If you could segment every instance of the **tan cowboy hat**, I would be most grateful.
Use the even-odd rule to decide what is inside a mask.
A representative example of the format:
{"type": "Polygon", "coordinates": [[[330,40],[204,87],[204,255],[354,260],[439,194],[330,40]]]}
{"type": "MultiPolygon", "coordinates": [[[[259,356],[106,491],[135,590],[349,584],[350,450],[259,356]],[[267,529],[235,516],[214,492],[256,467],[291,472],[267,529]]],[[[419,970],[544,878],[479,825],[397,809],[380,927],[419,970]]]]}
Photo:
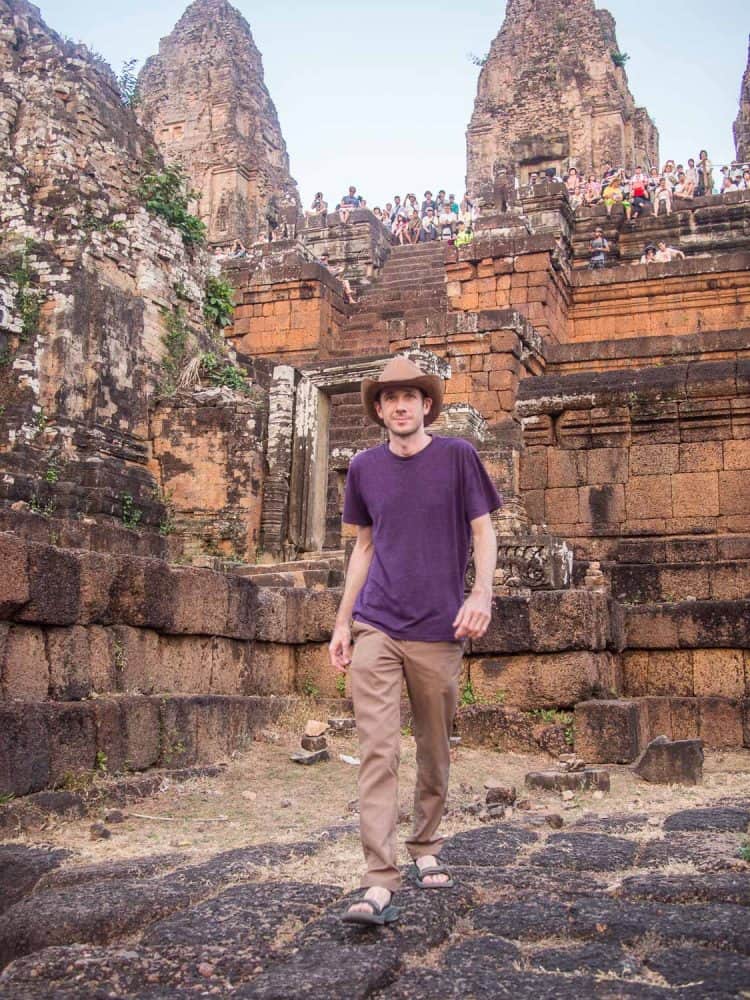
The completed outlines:
{"type": "Polygon", "coordinates": [[[384,426],[383,422],[377,414],[375,404],[378,395],[384,388],[405,387],[417,388],[432,399],[432,406],[429,413],[425,416],[425,427],[437,420],[442,407],[444,391],[444,381],[439,375],[427,375],[413,362],[403,355],[396,355],[386,365],[378,379],[365,378],[362,382],[361,391],[363,405],[366,413],[372,421],[384,426]]]}

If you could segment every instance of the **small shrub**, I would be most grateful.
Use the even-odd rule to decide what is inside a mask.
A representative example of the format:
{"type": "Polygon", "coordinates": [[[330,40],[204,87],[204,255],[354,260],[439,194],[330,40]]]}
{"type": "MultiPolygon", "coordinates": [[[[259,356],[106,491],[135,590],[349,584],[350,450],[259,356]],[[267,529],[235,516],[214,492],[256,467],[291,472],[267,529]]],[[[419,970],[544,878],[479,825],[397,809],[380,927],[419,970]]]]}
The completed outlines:
{"type": "Polygon", "coordinates": [[[750,841],[748,841],[739,848],[739,856],[744,862],[750,863],[750,841]]]}
{"type": "Polygon", "coordinates": [[[620,68],[624,68],[625,64],[626,64],[630,57],[628,53],[624,52],[616,51],[612,51],[611,56],[612,60],[615,65],[620,68]]]}
{"type": "Polygon", "coordinates": [[[38,329],[38,322],[44,297],[43,293],[31,287],[34,275],[29,265],[26,250],[21,253],[18,267],[11,273],[11,277],[18,287],[15,297],[15,307],[21,318],[21,339],[26,340],[35,335],[38,329]]]}
{"type": "Polygon", "coordinates": [[[229,282],[215,277],[209,277],[206,282],[205,289],[204,315],[208,323],[221,330],[231,325],[234,308],[234,288],[229,282]]]}
{"type": "Polygon", "coordinates": [[[96,752],[95,765],[95,770],[100,773],[105,774],[107,773],[107,755],[102,749],[96,752]]]}
{"type": "Polygon", "coordinates": [[[43,517],[48,518],[52,516],[55,510],[55,503],[54,499],[49,499],[48,501],[44,502],[35,494],[29,502],[29,507],[32,512],[43,517]]]}
{"type": "Polygon", "coordinates": [[[59,481],[59,471],[57,465],[53,462],[51,462],[45,472],[44,478],[46,482],[53,484],[59,481]]]}
{"type": "Polygon", "coordinates": [[[148,211],[162,218],[171,226],[181,232],[185,245],[199,245],[205,243],[206,226],[198,217],[190,213],[188,209],[190,199],[198,195],[189,189],[185,172],[179,165],[170,165],[160,172],[148,173],[142,179],[138,189],[138,193],[148,211]]]}
{"type": "Polygon", "coordinates": [[[15,793],[9,792],[11,793],[0,793],[0,805],[8,804],[10,802],[15,798],[15,793]]]}
{"type": "Polygon", "coordinates": [[[470,51],[467,55],[468,60],[474,65],[479,67],[483,67],[486,63],[489,57],[489,52],[484,54],[485,55],[480,56],[470,51]]]}
{"type": "Polygon", "coordinates": [[[460,690],[460,704],[463,706],[469,706],[477,703],[477,698],[473,688],[472,682],[469,678],[460,690]]]}
{"type": "Polygon", "coordinates": [[[336,690],[340,697],[344,697],[346,693],[346,682],[344,674],[339,674],[336,679],[336,690]]]}
{"type": "Polygon", "coordinates": [[[132,530],[136,530],[143,516],[143,512],[135,506],[134,500],[131,494],[123,492],[121,495],[122,511],[122,522],[125,527],[132,530]]]}
{"type": "Polygon", "coordinates": [[[309,679],[308,679],[303,682],[302,688],[303,694],[311,698],[315,698],[319,696],[320,692],[318,687],[309,679]]]}
{"type": "Polygon", "coordinates": [[[213,352],[206,352],[201,357],[200,374],[206,378],[211,385],[227,387],[236,391],[248,393],[250,386],[245,375],[239,368],[227,361],[220,358],[213,352]]]}

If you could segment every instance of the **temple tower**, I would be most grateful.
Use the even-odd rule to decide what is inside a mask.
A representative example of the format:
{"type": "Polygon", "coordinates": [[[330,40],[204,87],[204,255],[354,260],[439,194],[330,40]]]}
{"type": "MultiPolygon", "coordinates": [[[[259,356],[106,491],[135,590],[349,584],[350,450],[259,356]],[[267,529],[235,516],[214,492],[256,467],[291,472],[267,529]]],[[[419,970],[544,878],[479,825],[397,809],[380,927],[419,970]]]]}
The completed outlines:
{"type": "Polygon", "coordinates": [[[734,137],[737,160],[744,163],[750,161],[750,42],[749,40],[748,55],[748,63],[743,76],[741,88],[738,114],[734,124],[734,137]]]}
{"type": "Polygon", "coordinates": [[[148,59],[139,77],[140,111],[142,122],[151,130],[166,161],[179,163],[187,170],[193,189],[199,193],[198,215],[207,223],[210,243],[225,243],[236,238],[250,243],[267,232],[266,213],[272,195],[280,208],[295,209],[299,202],[296,184],[289,172],[289,160],[275,107],[264,82],[262,59],[246,19],[226,0],[197,0],[189,6],[170,35],[160,41],[159,54],[148,59]]]}
{"type": "Polygon", "coordinates": [[[467,188],[474,193],[492,183],[500,167],[512,168],[524,183],[531,171],[576,166],[579,171],[597,170],[606,161],[629,167],[658,163],[658,133],[646,110],[634,104],[616,37],[614,19],[607,11],[595,9],[594,0],[508,0],[505,20],[481,70],[474,110],[467,132],[467,188]]]}

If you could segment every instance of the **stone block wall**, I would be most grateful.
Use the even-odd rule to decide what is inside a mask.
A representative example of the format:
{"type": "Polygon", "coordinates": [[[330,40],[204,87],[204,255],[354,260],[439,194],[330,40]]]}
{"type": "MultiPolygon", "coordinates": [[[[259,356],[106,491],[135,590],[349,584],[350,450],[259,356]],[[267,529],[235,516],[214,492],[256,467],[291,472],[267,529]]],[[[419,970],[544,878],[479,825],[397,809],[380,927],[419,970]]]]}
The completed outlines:
{"type": "Polygon", "coordinates": [[[240,355],[270,357],[288,364],[297,364],[327,356],[345,319],[347,308],[344,302],[341,283],[317,262],[293,262],[274,273],[261,269],[252,274],[249,268],[235,267],[228,273],[239,291],[233,324],[226,334],[240,355]]]}
{"type": "Polygon", "coordinates": [[[750,389],[748,360],[669,365],[646,370],[597,372],[543,377],[521,383],[518,408],[523,420],[526,449],[522,459],[521,488],[531,520],[571,539],[580,540],[599,535],[718,533],[750,531],[750,500],[743,486],[750,469],[750,389]]]}
{"type": "Polygon", "coordinates": [[[750,301],[750,252],[739,251],[732,253],[718,253],[660,264],[620,266],[602,270],[578,270],[574,272],[570,311],[563,339],[570,342],[612,340],[663,335],[688,335],[692,333],[733,329],[746,326],[750,301]]]}
{"type": "Polygon", "coordinates": [[[446,264],[447,291],[450,310],[466,312],[500,309],[515,309],[525,317],[542,337],[553,342],[565,339],[565,327],[569,298],[567,283],[562,274],[553,267],[552,258],[556,245],[553,236],[540,235],[509,239],[478,237],[472,244],[455,251],[455,258],[446,264]]]}
{"type": "Polygon", "coordinates": [[[179,535],[182,553],[195,562],[218,556],[255,562],[259,540],[265,468],[268,404],[267,393],[256,385],[246,394],[225,389],[209,389],[159,404],[151,419],[153,471],[169,509],[163,530],[179,535]]]}

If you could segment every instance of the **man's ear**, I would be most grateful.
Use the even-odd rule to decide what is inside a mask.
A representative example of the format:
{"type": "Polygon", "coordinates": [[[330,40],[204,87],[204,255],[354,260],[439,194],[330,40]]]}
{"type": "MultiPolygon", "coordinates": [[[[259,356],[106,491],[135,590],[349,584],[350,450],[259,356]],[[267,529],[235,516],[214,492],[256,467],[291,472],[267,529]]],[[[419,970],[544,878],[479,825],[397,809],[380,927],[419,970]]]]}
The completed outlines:
{"type": "Polygon", "coordinates": [[[374,400],[374,405],[375,411],[378,417],[382,420],[383,416],[382,409],[379,396],[374,400]]]}
{"type": "Polygon", "coordinates": [[[425,416],[428,415],[431,410],[433,405],[433,401],[432,397],[425,394],[423,397],[424,411],[425,416]]]}

